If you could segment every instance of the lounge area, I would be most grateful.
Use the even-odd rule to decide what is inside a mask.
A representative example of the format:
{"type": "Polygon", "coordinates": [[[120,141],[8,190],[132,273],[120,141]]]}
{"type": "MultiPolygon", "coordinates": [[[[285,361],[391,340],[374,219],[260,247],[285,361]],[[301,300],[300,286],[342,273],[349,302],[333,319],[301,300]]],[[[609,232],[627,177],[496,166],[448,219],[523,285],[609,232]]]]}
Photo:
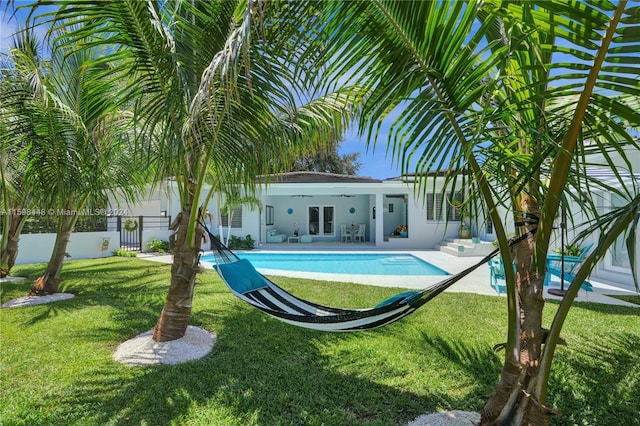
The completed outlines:
{"type": "Polygon", "coordinates": [[[266,242],[269,243],[282,243],[286,241],[287,241],[287,236],[286,234],[281,232],[276,229],[270,229],[266,231],[266,242]]]}
{"type": "Polygon", "coordinates": [[[266,243],[269,244],[292,243],[313,243],[313,236],[306,234],[302,235],[298,234],[294,234],[290,236],[276,229],[270,229],[266,231],[266,243]]]}

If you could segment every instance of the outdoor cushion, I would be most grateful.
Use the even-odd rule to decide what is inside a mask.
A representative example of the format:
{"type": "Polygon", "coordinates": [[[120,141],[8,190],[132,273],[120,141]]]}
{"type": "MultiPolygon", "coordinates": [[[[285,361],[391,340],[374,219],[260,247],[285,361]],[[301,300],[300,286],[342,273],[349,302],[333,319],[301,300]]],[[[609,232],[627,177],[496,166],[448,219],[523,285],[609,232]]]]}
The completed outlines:
{"type": "Polygon", "coordinates": [[[241,260],[231,263],[219,265],[220,272],[229,286],[237,292],[243,294],[247,292],[267,287],[268,285],[264,278],[258,273],[250,262],[246,259],[241,259],[241,260]]]}
{"type": "Polygon", "coordinates": [[[408,291],[393,296],[379,303],[375,308],[384,306],[389,305],[399,300],[406,299],[419,293],[421,293],[418,291],[408,291]]]}

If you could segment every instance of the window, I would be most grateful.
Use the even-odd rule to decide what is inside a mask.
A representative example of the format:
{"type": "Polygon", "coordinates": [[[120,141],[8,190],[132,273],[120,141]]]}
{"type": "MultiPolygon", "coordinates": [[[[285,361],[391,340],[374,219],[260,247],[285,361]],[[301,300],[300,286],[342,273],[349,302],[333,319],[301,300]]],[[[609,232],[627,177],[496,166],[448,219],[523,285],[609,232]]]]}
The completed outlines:
{"type": "Polygon", "coordinates": [[[437,194],[433,193],[428,193],[426,200],[426,220],[442,220],[442,206],[443,196],[441,193],[437,194]]]}
{"type": "Polygon", "coordinates": [[[274,225],[274,207],[269,205],[265,206],[265,225],[274,225]]]}
{"type": "Polygon", "coordinates": [[[335,232],[334,227],[334,206],[308,206],[308,233],[311,235],[316,235],[320,236],[325,235],[334,235],[335,232]]]}
{"type": "Polygon", "coordinates": [[[221,225],[225,227],[229,227],[229,217],[231,217],[231,228],[242,228],[242,206],[238,207],[234,207],[230,209],[230,216],[228,212],[227,214],[221,213],[221,225]]]}
{"type": "Polygon", "coordinates": [[[488,234],[493,234],[494,232],[493,223],[491,219],[489,218],[488,217],[485,226],[485,233],[488,234]]]}
{"type": "Polygon", "coordinates": [[[454,200],[448,203],[447,210],[447,214],[449,219],[453,221],[459,221],[461,218],[460,209],[459,205],[462,203],[463,197],[462,192],[456,192],[454,196],[454,200]]]}

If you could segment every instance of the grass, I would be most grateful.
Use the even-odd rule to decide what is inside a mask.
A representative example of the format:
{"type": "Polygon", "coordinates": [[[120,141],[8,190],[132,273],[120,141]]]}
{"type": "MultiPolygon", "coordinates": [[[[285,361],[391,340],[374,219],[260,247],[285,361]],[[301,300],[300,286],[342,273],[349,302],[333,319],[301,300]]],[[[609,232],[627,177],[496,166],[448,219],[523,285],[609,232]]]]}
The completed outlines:
{"type": "MultiPolygon", "coordinates": [[[[203,359],[174,366],[129,367],[113,361],[112,355],[118,344],[154,327],[162,307],[169,280],[169,266],[136,259],[114,257],[98,260],[66,262],[61,290],[76,294],[75,298],[46,305],[0,310],[0,425],[401,425],[421,414],[448,409],[479,410],[497,382],[503,354],[491,352],[493,345],[506,340],[505,299],[470,294],[444,293],[407,319],[381,329],[357,333],[323,333],[290,326],[270,318],[235,299],[212,271],[202,274],[197,285],[191,324],[216,332],[218,337],[214,350],[203,359]]],[[[583,303],[574,306],[562,333],[569,346],[559,348],[554,364],[548,403],[564,413],[551,422],[555,425],[640,425],[640,309],[583,303]]],[[[369,307],[399,290],[376,287],[274,277],[276,282],[304,297],[334,306],[369,307]]],[[[29,279],[2,285],[1,302],[25,295],[44,265],[17,266],[13,273],[29,279]]],[[[545,311],[545,324],[550,322],[557,306],[549,302],[545,311]]]]}
{"type": "Polygon", "coordinates": [[[640,296],[634,295],[609,295],[609,297],[610,297],[622,300],[631,303],[638,305],[640,305],[640,296]]]}

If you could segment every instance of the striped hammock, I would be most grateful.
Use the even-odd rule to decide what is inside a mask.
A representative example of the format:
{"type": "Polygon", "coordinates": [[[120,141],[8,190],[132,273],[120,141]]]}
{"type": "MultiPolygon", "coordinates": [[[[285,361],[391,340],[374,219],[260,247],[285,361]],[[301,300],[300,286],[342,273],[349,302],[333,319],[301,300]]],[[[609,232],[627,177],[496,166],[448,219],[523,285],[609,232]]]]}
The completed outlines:
{"type": "Polygon", "coordinates": [[[499,250],[495,250],[476,264],[425,289],[400,293],[381,302],[374,307],[367,309],[344,309],[320,305],[297,297],[286,291],[258,272],[248,260],[239,258],[209,232],[212,250],[216,261],[215,269],[235,296],[263,312],[284,322],[306,328],[325,331],[338,332],[365,330],[380,327],[395,322],[410,314],[467,275],[495,256],[499,250]]]}

